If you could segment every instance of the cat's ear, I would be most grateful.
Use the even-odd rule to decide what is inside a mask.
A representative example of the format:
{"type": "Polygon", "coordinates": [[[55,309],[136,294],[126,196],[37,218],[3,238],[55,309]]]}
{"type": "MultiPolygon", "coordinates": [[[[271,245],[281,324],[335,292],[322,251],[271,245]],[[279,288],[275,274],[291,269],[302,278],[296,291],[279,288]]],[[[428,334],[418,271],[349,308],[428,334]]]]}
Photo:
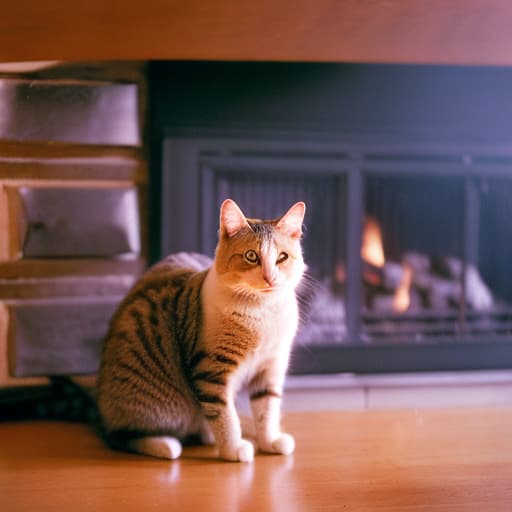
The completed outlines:
{"type": "Polygon", "coordinates": [[[244,228],[250,228],[245,216],[236,203],[230,199],[226,199],[222,204],[220,210],[220,232],[221,236],[231,237],[235,235],[244,228]]]}
{"type": "Polygon", "coordinates": [[[305,213],[305,202],[297,202],[279,219],[276,225],[276,228],[293,238],[300,238],[302,234],[302,224],[305,213]]]}

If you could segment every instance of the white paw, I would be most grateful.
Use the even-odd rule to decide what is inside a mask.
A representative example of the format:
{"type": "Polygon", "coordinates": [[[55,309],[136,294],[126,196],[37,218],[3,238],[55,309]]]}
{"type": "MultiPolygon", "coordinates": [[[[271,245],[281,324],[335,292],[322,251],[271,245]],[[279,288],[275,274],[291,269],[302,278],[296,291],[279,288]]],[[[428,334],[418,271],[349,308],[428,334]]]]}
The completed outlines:
{"type": "Polygon", "coordinates": [[[281,433],[277,438],[264,443],[260,443],[260,448],[263,452],[281,454],[288,455],[294,452],[295,448],[295,442],[293,437],[289,434],[285,433],[281,433]]]}
{"type": "Polygon", "coordinates": [[[286,433],[282,433],[280,437],[273,441],[272,446],[275,453],[283,454],[288,455],[294,452],[295,448],[295,441],[292,435],[286,433]]]}
{"type": "Polygon", "coordinates": [[[239,443],[235,446],[227,449],[226,448],[220,451],[220,456],[225,460],[231,461],[248,462],[252,462],[254,458],[254,447],[252,443],[246,440],[241,439],[239,443]]]}

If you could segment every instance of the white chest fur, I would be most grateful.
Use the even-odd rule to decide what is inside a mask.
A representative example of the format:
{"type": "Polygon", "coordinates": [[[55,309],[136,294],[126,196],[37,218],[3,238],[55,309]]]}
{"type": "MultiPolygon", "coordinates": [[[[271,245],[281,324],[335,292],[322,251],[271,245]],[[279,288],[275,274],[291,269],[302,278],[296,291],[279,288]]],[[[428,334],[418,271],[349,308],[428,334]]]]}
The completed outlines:
{"type": "Polygon", "coordinates": [[[246,375],[251,373],[253,369],[268,359],[283,359],[283,365],[287,365],[290,347],[297,330],[299,314],[295,295],[292,289],[269,293],[264,295],[258,300],[241,298],[228,289],[224,288],[215,275],[214,271],[210,271],[205,280],[201,294],[202,308],[202,335],[205,342],[210,343],[230,325],[229,319],[237,321],[252,338],[253,346],[239,370],[239,380],[243,380],[246,375]]]}

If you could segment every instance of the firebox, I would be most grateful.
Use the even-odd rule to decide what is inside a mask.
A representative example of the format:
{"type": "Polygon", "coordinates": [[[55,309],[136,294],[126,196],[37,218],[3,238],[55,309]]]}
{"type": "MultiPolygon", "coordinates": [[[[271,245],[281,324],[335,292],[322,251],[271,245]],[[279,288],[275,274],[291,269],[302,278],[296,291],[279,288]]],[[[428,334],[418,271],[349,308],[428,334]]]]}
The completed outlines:
{"type": "Polygon", "coordinates": [[[495,85],[501,74],[489,76],[489,70],[413,67],[216,63],[156,64],[153,97],[160,101],[154,123],[153,197],[161,202],[154,219],[160,235],[153,256],[180,251],[198,251],[212,256],[217,238],[218,208],[223,199],[231,196],[251,217],[274,218],[294,202],[302,199],[307,205],[304,251],[309,273],[299,291],[303,319],[292,361],[293,373],[411,371],[509,368],[512,360],[512,232],[508,224],[512,213],[512,145],[506,144],[506,132],[490,139],[476,123],[489,123],[488,117],[477,116],[474,102],[487,98],[489,83],[495,85]],[[460,102],[458,87],[472,77],[478,80],[479,90],[462,90],[474,103],[460,102]],[[457,129],[457,119],[446,122],[447,97],[458,100],[457,106],[450,106],[452,116],[464,114],[463,124],[457,129]],[[404,100],[416,111],[416,117],[403,120],[404,100]],[[421,86],[420,91],[402,93],[411,82],[421,86]],[[371,82],[384,88],[379,92],[371,89],[371,82]],[[431,101],[422,107],[426,92],[431,101]],[[468,118],[476,127],[468,131],[468,118]],[[433,99],[428,84],[436,90],[433,99]]]}

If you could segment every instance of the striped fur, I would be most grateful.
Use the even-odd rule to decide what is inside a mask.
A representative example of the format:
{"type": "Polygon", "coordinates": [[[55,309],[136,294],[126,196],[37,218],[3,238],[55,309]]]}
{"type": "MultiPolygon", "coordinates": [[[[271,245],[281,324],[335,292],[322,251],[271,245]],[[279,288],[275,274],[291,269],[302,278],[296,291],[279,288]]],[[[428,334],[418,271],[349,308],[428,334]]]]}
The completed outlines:
{"type": "Polygon", "coordinates": [[[290,435],[281,433],[279,413],[282,390],[291,344],[298,325],[298,310],[295,291],[304,270],[300,245],[301,224],[304,213],[304,203],[298,203],[279,219],[268,221],[247,219],[233,201],[227,199],[221,207],[219,244],[212,265],[201,255],[173,255],[150,269],[137,283],[119,307],[112,321],[104,347],[98,383],[98,406],[106,439],[112,447],[168,458],[175,458],[181,454],[181,441],[190,436],[198,436],[205,442],[216,442],[221,457],[227,460],[250,461],[253,457],[253,445],[242,438],[240,424],[234,405],[235,395],[244,384],[248,389],[253,409],[257,446],[265,452],[290,453],[295,445],[290,435]]]}

